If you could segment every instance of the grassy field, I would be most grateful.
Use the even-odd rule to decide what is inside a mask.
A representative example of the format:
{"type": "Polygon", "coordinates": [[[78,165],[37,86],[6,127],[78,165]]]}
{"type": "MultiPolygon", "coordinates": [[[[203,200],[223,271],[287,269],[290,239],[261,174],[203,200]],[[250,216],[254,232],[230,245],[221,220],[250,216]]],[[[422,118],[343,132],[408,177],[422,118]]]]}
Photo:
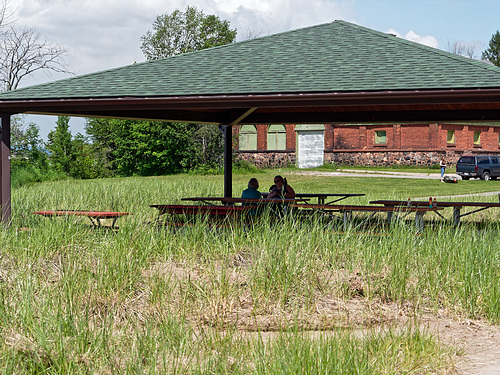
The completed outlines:
{"type": "MultiPolygon", "coordinates": [[[[242,374],[337,373],[341,374],[448,373],[460,352],[442,343],[432,330],[423,329],[422,321],[438,314],[454,320],[477,319],[496,326],[500,320],[500,272],[498,212],[489,210],[467,217],[459,230],[439,221],[418,235],[411,226],[399,225],[376,231],[354,231],[340,232],[313,218],[307,223],[265,217],[250,228],[236,225],[224,230],[208,229],[201,223],[176,232],[152,225],[157,213],[148,204],[180,203],[180,197],[222,195],[222,176],[177,175],[173,176],[46,183],[12,190],[12,225],[0,231],[0,313],[1,325],[0,370],[7,374],[62,374],[169,373],[176,374],[221,373],[242,374]],[[72,209],[126,211],[133,215],[119,220],[119,231],[95,230],[83,218],[49,219],[32,215],[33,210],[72,209]],[[481,230],[470,221],[482,220],[481,230]]],[[[307,176],[288,171],[266,171],[256,175],[264,192],[275,174],[282,173],[297,192],[363,193],[367,196],[349,199],[349,203],[364,204],[373,199],[470,194],[500,190],[500,182],[462,181],[457,184],[443,184],[435,180],[307,176]]],[[[234,196],[239,195],[252,175],[234,175],[234,196]]],[[[498,201],[497,195],[470,199],[498,201]]]]}

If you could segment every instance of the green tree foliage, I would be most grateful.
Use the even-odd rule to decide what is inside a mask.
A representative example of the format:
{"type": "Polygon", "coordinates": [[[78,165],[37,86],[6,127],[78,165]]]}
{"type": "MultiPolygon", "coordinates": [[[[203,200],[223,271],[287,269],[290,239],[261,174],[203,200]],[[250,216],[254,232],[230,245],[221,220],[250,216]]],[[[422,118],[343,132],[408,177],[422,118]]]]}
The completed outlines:
{"type": "MultiPolygon", "coordinates": [[[[143,121],[100,119],[87,119],[85,127],[94,145],[105,151],[105,155],[109,163],[108,167],[120,175],[158,175],[185,171],[189,169],[205,170],[217,170],[222,166],[223,136],[217,126],[192,124],[143,121]]],[[[194,7],[188,7],[184,13],[177,10],[170,14],[164,14],[156,18],[152,31],[148,31],[142,38],[142,50],[148,60],[156,59],[231,43],[236,39],[236,29],[231,29],[228,21],[223,21],[214,15],[206,15],[194,7]]]]}
{"type": "Polygon", "coordinates": [[[111,176],[106,166],[106,162],[101,152],[88,142],[87,138],[78,133],[74,138],[69,130],[69,117],[61,116],[57,120],[55,129],[48,134],[48,141],[46,145],[49,152],[49,159],[53,168],[57,171],[64,173],[71,177],[85,179],[111,176]]]}
{"type": "Polygon", "coordinates": [[[11,123],[11,164],[12,168],[25,168],[29,166],[44,170],[48,169],[48,157],[43,147],[43,143],[39,135],[39,127],[34,123],[24,124],[24,117],[20,116],[12,116],[11,123]]]}
{"type": "Polygon", "coordinates": [[[497,30],[495,34],[494,33],[489,43],[488,47],[482,54],[482,59],[490,61],[493,65],[500,66],[500,31],[497,30]]]}
{"type": "Polygon", "coordinates": [[[184,12],[177,10],[170,14],[164,14],[157,17],[153,24],[153,30],[148,32],[141,38],[142,44],[141,49],[148,60],[154,60],[156,59],[232,43],[235,39],[237,31],[236,29],[231,29],[229,21],[223,20],[214,15],[206,15],[195,7],[188,6],[184,12]]]}
{"type": "Polygon", "coordinates": [[[49,163],[47,151],[39,135],[39,127],[34,123],[25,124],[25,120],[24,116],[11,116],[11,183],[13,187],[17,187],[37,182],[66,178],[65,174],[59,173],[52,169],[49,163]]]}
{"type": "Polygon", "coordinates": [[[188,124],[174,124],[162,122],[104,119],[96,118],[87,120],[85,127],[86,131],[95,143],[100,144],[103,149],[107,150],[107,157],[111,164],[111,169],[124,176],[139,175],[160,175],[184,171],[192,166],[196,154],[192,140],[197,128],[188,124]]]}
{"type": "Polygon", "coordinates": [[[60,116],[57,121],[55,129],[48,134],[47,148],[50,153],[50,159],[53,166],[58,171],[70,174],[71,166],[74,161],[74,156],[72,152],[72,136],[69,130],[69,122],[70,118],[65,116],[60,116]]]}
{"type": "Polygon", "coordinates": [[[210,170],[221,170],[223,163],[223,153],[224,139],[222,131],[216,125],[198,125],[192,141],[193,141],[195,152],[195,163],[197,167],[202,166],[201,169],[210,170]]]}

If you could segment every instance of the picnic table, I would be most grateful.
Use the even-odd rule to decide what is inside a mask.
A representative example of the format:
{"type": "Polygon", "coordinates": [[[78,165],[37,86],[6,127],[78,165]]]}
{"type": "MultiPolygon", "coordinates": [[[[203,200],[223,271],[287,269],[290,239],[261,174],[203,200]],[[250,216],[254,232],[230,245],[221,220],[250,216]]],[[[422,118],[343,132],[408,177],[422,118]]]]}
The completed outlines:
{"type": "Polygon", "coordinates": [[[278,202],[290,204],[291,203],[307,202],[309,199],[299,198],[271,199],[267,199],[265,198],[261,199],[226,197],[192,197],[190,198],[182,198],[181,201],[186,201],[201,202],[205,203],[209,205],[214,205],[213,201],[214,202],[219,202],[225,205],[229,205],[237,203],[246,204],[244,203],[263,204],[276,203],[278,202]]]}
{"type": "Polygon", "coordinates": [[[218,205],[189,205],[167,204],[153,204],[149,206],[158,210],[158,216],[156,223],[161,225],[178,226],[193,225],[192,220],[194,218],[201,215],[208,219],[206,225],[210,227],[223,227],[227,225],[227,219],[233,220],[246,217],[247,213],[254,208],[250,206],[218,205]],[[168,216],[168,220],[161,220],[164,215],[168,216]]]}
{"type": "Polygon", "coordinates": [[[327,211],[339,212],[343,215],[342,220],[344,225],[344,229],[347,229],[351,224],[353,212],[368,212],[371,214],[362,221],[360,225],[364,223],[374,216],[377,213],[387,213],[386,223],[391,224],[394,214],[400,214],[407,215],[413,212],[415,213],[415,226],[418,232],[424,230],[424,222],[423,217],[425,213],[430,211],[434,212],[442,209],[443,208],[425,207],[420,207],[414,206],[408,207],[396,206],[380,206],[358,205],[341,205],[323,204],[325,205],[317,204],[304,204],[296,205],[292,204],[291,206],[301,209],[307,209],[322,212],[329,212],[327,211]]]}
{"type": "Polygon", "coordinates": [[[149,206],[158,210],[159,215],[169,214],[180,215],[188,215],[207,214],[213,216],[231,216],[235,217],[253,208],[249,206],[233,206],[211,205],[181,205],[159,204],[153,204],[149,206]]]}
{"type": "Polygon", "coordinates": [[[46,217],[71,216],[81,216],[89,218],[92,224],[97,227],[104,227],[101,222],[102,220],[106,220],[110,219],[113,220],[110,227],[114,229],[118,218],[129,215],[129,212],[120,212],[98,211],[89,211],[67,210],[52,210],[48,211],[37,211],[33,213],[39,215],[46,217]]]}
{"type": "MultiPolygon", "coordinates": [[[[488,202],[450,202],[436,201],[432,203],[438,208],[446,208],[453,207],[453,214],[452,221],[454,226],[459,226],[461,218],[487,209],[492,208],[500,208],[500,203],[488,202]],[[473,209],[465,213],[461,213],[461,210],[466,207],[473,209]]],[[[374,204],[382,204],[387,207],[398,207],[410,205],[412,207],[429,207],[429,201],[417,201],[409,200],[411,201],[393,200],[376,200],[369,203],[374,204]]],[[[441,217],[445,219],[439,212],[435,212],[441,217]]]]}
{"type": "Polygon", "coordinates": [[[250,216],[255,216],[257,212],[262,208],[269,209],[272,213],[278,217],[282,217],[290,212],[288,208],[293,202],[295,204],[308,201],[308,199],[300,198],[291,198],[261,199],[225,197],[192,197],[190,198],[181,198],[182,201],[202,202],[210,206],[220,207],[220,205],[213,204],[218,202],[223,205],[229,206],[239,204],[245,207],[248,207],[252,210],[249,212],[250,216]]]}
{"type": "MultiPolygon", "coordinates": [[[[300,199],[304,199],[317,198],[319,204],[331,204],[350,197],[354,197],[365,196],[365,194],[355,193],[297,193],[294,198],[300,199]],[[325,201],[330,197],[336,197],[338,198],[328,202],[325,201]]],[[[268,193],[262,193],[263,197],[267,197],[268,193]]]]}

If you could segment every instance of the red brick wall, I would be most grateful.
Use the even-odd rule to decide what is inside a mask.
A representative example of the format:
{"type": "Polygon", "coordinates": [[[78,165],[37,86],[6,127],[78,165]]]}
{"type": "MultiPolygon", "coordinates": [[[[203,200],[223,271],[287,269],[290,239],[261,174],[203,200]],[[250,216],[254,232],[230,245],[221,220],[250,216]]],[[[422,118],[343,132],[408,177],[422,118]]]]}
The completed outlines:
{"type": "Polygon", "coordinates": [[[402,150],[406,149],[415,150],[420,150],[438,147],[438,136],[437,130],[435,126],[427,124],[423,125],[416,124],[411,126],[400,126],[401,130],[401,142],[399,147],[394,147],[402,150]]]}
{"type": "MultiPolygon", "coordinates": [[[[452,124],[390,124],[334,125],[326,124],[325,129],[325,162],[330,162],[346,164],[383,165],[401,164],[414,165],[433,165],[437,163],[440,157],[445,157],[447,162],[454,163],[461,154],[500,154],[499,139],[500,127],[452,124]],[[375,145],[375,134],[376,130],[385,130],[387,143],[383,145],[375,145]],[[455,130],[455,144],[447,144],[447,130],[455,130]],[[481,131],[481,145],[473,145],[474,131],[481,131]]],[[[287,131],[286,144],[287,150],[283,152],[267,151],[267,131],[268,125],[257,125],[257,151],[238,152],[242,158],[252,161],[261,166],[281,166],[295,163],[296,132],[293,124],[285,125],[287,131]]],[[[233,133],[237,139],[238,127],[233,127],[233,133]]]]}

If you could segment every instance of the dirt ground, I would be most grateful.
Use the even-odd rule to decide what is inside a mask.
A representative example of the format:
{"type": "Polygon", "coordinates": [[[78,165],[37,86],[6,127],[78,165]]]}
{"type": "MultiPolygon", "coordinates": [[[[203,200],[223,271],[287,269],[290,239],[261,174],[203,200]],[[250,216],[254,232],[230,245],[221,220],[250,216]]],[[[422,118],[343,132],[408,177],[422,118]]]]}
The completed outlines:
{"type": "MultiPolygon", "coordinates": [[[[431,309],[423,306],[416,308],[410,304],[402,305],[377,298],[368,300],[362,296],[363,282],[355,273],[342,271],[334,275],[324,276],[332,279],[336,278],[348,281],[353,293],[351,298],[337,298],[335,292],[318,295],[314,308],[297,314],[278,305],[271,305],[257,312],[250,291],[245,287],[247,280],[244,272],[229,272],[228,283],[238,289],[231,297],[213,300],[211,305],[201,310],[194,307],[192,319],[194,324],[213,326],[218,324],[234,326],[244,335],[253,335],[259,332],[259,337],[272,339],[282,326],[294,322],[305,332],[311,335],[335,334],[337,328],[350,328],[362,335],[370,330],[384,330],[388,328],[408,327],[408,323],[416,322],[421,329],[432,334],[443,345],[451,348],[453,367],[449,373],[459,375],[473,375],[500,374],[500,326],[477,320],[463,319],[452,311],[431,309]]],[[[145,277],[161,277],[165,275],[181,283],[187,280],[199,282],[205,285],[210,277],[202,267],[186,268],[181,264],[169,263],[159,264],[144,273],[145,277]]]]}
{"type": "Polygon", "coordinates": [[[445,319],[436,319],[428,322],[429,328],[436,331],[439,335],[440,339],[445,343],[450,344],[459,349],[462,355],[457,358],[456,363],[456,374],[465,375],[487,375],[500,374],[500,332],[499,327],[494,327],[480,322],[468,320],[464,321],[457,321],[445,319]]]}
{"type": "MultiPolygon", "coordinates": [[[[459,349],[462,355],[457,358],[455,373],[461,375],[493,375],[500,374],[500,326],[492,326],[485,323],[471,320],[459,321],[442,316],[434,317],[430,316],[425,319],[425,323],[431,330],[436,332],[443,343],[452,345],[454,347],[459,349]]],[[[379,172],[369,171],[341,170],[334,172],[313,172],[316,174],[321,174],[335,176],[353,176],[374,177],[407,178],[440,179],[439,172],[432,174],[397,172],[379,172]]],[[[495,195],[499,192],[490,192],[482,195],[495,195]]]]}

